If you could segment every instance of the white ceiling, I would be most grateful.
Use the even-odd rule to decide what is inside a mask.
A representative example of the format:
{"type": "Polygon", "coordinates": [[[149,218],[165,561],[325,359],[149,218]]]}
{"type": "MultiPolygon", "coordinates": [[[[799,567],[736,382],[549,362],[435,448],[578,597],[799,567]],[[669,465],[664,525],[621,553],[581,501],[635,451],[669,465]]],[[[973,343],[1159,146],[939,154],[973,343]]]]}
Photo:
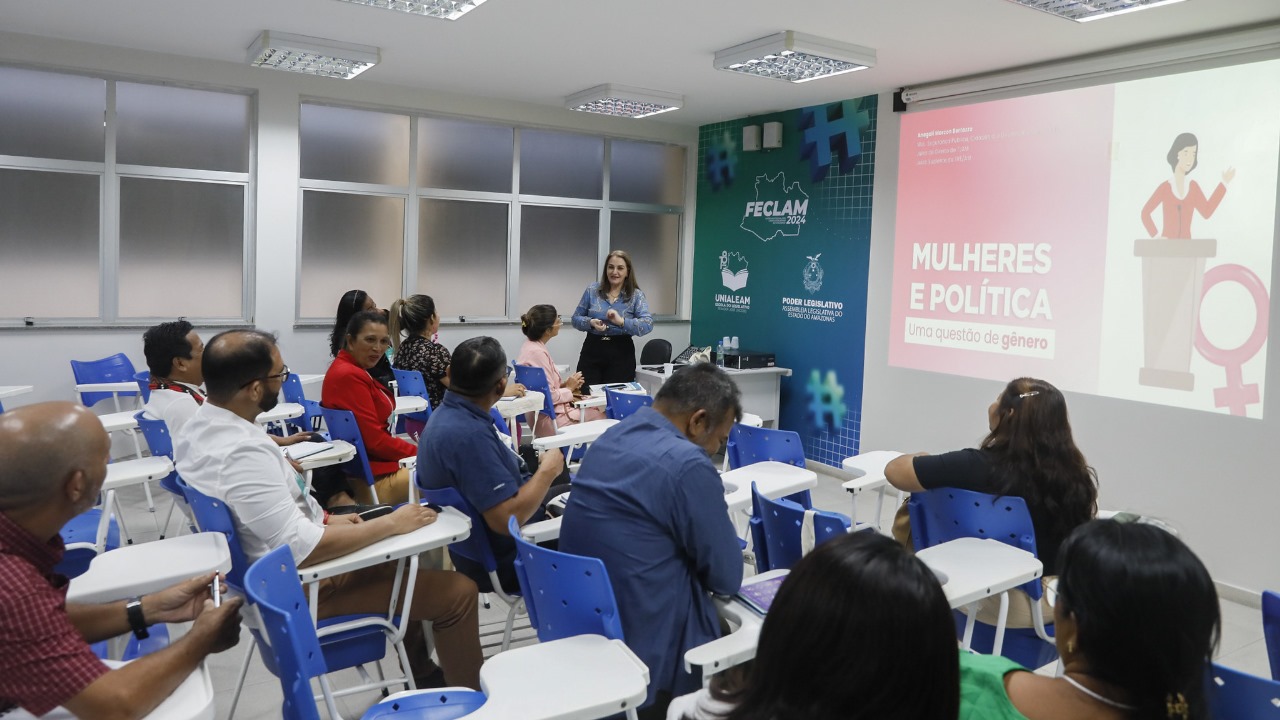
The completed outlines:
{"type": "Polygon", "coordinates": [[[1195,0],[1091,23],[1079,24],[998,0],[491,0],[454,23],[327,0],[0,0],[0,30],[240,63],[249,45],[264,28],[381,47],[384,62],[355,80],[332,82],[382,83],[555,106],[568,95],[605,82],[684,94],[685,109],[642,121],[697,125],[932,82],[1230,28],[1280,21],[1280,0],[1195,0]],[[879,63],[873,69],[799,85],[713,70],[713,52],[783,30],[795,30],[877,49],[879,63]]]}

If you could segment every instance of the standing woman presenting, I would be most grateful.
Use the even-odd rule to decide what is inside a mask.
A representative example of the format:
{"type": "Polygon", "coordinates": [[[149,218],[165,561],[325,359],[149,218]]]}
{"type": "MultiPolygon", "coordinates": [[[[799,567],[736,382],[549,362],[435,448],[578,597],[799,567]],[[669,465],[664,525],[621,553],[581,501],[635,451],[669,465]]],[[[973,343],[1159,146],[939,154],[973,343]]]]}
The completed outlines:
{"type": "Polygon", "coordinates": [[[601,279],[587,287],[572,317],[573,328],[587,332],[577,365],[588,386],[608,382],[629,382],[635,379],[636,353],[632,337],[648,334],[652,330],[653,321],[645,295],[639,288],[629,255],[622,250],[613,250],[607,257],[601,279]]]}

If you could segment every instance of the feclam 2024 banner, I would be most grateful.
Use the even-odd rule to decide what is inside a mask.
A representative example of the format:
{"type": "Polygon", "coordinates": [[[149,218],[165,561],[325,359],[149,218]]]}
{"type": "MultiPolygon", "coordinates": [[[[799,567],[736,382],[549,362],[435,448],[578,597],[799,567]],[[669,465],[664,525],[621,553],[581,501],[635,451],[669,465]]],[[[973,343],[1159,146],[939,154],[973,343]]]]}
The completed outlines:
{"type": "Polygon", "coordinates": [[[713,345],[724,336],[738,336],[740,349],[775,353],[778,366],[792,369],[793,375],[783,380],[778,427],[800,432],[807,458],[834,465],[857,452],[861,408],[877,99],[870,96],[701,127],[700,132],[695,254],[691,340],[698,345],[713,345]],[[781,122],[781,148],[748,152],[742,150],[743,126],[781,122]]]}

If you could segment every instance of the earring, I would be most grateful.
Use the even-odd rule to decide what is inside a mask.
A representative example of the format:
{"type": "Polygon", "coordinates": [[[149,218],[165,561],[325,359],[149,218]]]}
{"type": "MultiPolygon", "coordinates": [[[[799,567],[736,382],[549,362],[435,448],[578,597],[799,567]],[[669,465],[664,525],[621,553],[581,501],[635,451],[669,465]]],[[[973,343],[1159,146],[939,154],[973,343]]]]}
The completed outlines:
{"type": "Polygon", "coordinates": [[[1074,648],[1074,643],[1072,640],[1068,640],[1066,649],[1068,653],[1074,653],[1075,649],[1074,648]]]}

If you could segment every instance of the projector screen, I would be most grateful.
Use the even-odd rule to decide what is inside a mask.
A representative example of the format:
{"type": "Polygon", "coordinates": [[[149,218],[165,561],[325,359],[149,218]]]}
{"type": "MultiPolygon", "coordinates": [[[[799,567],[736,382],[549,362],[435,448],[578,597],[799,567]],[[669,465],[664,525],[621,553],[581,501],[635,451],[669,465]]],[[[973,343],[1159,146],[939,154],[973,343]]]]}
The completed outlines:
{"type": "Polygon", "coordinates": [[[1262,418],[1280,154],[1280,59],[1102,86],[902,115],[888,360],[892,366],[1004,381],[1022,375],[1045,378],[1064,390],[1254,418],[1262,418]]]}

